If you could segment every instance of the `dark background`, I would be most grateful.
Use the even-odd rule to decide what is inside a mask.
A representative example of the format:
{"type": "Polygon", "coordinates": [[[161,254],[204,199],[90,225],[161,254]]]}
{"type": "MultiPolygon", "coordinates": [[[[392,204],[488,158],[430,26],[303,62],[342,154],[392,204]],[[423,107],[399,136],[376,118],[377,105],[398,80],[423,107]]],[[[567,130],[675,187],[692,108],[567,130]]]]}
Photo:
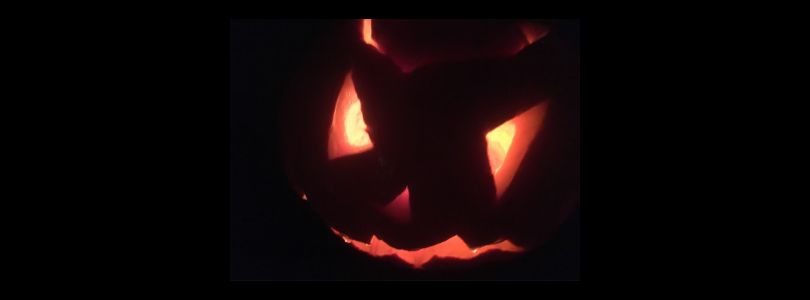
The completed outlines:
{"type": "MultiPolygon", "coordinates": [[[[34,257],[17,259],[31,275],[11,272],[28,278],[53,278],[54,272],[65,271],[65,279],[92,278],[137,283],[139,291],[155,281],[253,279],[498,278],[561,278],[579,265],[578,221],[566,227],[544,249],[553,255],[528,255],[512,264],[463,272],[415,272],[370,259],[337,241],[304,204],[292,200],[277,161],[275,109],[288,75],[301,61],[303,45],[285,42],[306,41],[328,28],[328,22],[261,22],[246,26],[231,23],[226,9],[219,7],[208,12],[130,7],[103,14],[84,6],[16,20],[12,36],[8,47],[23,53],[10,56],[24,67],[13,77],[35,79],[11,104],[31,104],[31,110],[11,110],[17,114],[35,112],[10,128],[27,136],[25,142],[8,141],[9,148],[44,142],[31,157],[10,156],[39,178],[26,192],[52,191],[57,195],[15,201],[35,205],[11,230],[46,245],[23,248],[34,257]],[[64,233],[62,240],[42,233],[64,233]],[[44,98],[33,94],[43,91],[54,93],[44,98]],[[33,227],[43,227],[43,232],[25,232],[33,227]],[[41,216],[48,210],[59,216],[41,216]],[[61,268],[56,261],[73,264],[61,268]]],[[[729,11],[685,6],[648,6],[639,14],[637,6],[592,6],[583,19],[585,104],[582,108],[585,146],[584,159],[586,246],[585,282],[621,280],[595,292],[625,287],[631,281],[682,283],[704,279],[713,286],[730,271],[760,280],[782,272],[769,271],[749,275],[751,253],[742,250],[758,245],[781,250],[771,242],[757,243],[769,230],[740,230],[728,217],[756,218],[763,215],[736,210],[741,205],[753,204],[761,211],[763,197],[752,197],[751,188],[762,184],[740,185],[741,167],[754,156],[743,151],[747,146],[724,147],[729,134],[744,136],[748,146],[752,132],[769,132],[749,116],[765,117],[760,110],[782,106],[762,102],[764,94],[750,92],[763,84],[761,75],[782,80],[782,73],[759,66],[793,66],[779,61],[785,53],[778,43],[795,40],[789,20],[722,18],[729,11]],[[733,248],[712,248],[730,241],[728,235],[747,237],[733,248]],[[759,130],[739,130],[745,124],[759,130]],[[739,108],[758,110],[737,114],[739,108]]],[[[476,16],[557,13],[544,2],[540,8],[503,6],[503,10],[487,6],[476,16]]],[[[437,15],[442,9],[395,6],[401,16],[407,8],[437,15]]],[[[444,14],[474,14],[454,4],[444,14]]],[[[356,7],[342,5],[346,15],[359,17],[356,7]]],[[[253,9],[250,16],[278,9],[253,9]]],[[[12,173],[12,178],[25,178],[29,173],[12,173]]],[[[530,286],[529,294],[547,291],[530,286]]],[[[211,283],[200,289],[210,295],[211,283]]],[[[13,241],[8,245],[30,245],[13,241]]],[[[308,15],[315,13],[308,3],[308,15]]]]}
{"type": "MultiPolygon", "coordinates": [[[[232,20],[230,26],[230,137],[231,141],[230,226],[230,280],[379,279],[507,279],[578,280],[580,275],[580,225],[579,210],[561,227],[557,235],[543,246],[516,258],[494,262],[484,261],[473,265],[456,268],[429,270],[413,270],[396,261],[373,258],[352,248],[332,233],[309,206],[294,194],[283,171],[280,147],[279,116],[286,86],[302,65],[311,44],[329,32],[335,23],[327,20],[308,21],[302,20],[232,20]]],[[[578,42],[578,28],[562,28],[572,41],[578,42]]]]}

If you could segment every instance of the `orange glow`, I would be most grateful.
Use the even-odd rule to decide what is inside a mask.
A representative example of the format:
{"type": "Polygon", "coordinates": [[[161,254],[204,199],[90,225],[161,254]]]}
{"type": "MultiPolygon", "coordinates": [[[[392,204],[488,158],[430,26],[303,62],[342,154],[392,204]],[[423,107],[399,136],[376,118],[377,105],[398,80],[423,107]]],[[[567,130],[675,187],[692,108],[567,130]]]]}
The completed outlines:
{"type": "Polygon", "coordinates": [[[514,121],[510,120],[501,125],[495,129],[486,134],[486,138],[488,145],[488,156],[491,168],[491,171],[493,175],[499,171],[508,152],[515,134],[515,128],[514,121]]]}
{"type": "Polygon", "coordinates": [[[367,126],[364,121],[362,114],[360,101],[353,101],[347,110],[344,123],[345,133],[348,143],[355,147],[361,147],[371,143],[368,133],[366,132],[367,126]]]}
{"type": "Polygon", "coordinates": [[[377,42],[373,39],[372,30],[372,20],[370,19],[363,19],[362,24],[362,31],[364,42],[374,47],[378,52],[383,53],[383,52],[377,42]]]}
{"type": "Polygon", "coordinates": [[[416,268],[420,268],[435,257],[444,258],[451,258],[467,260],[472,259],[484,253],[492,251],[515,252],[521,252],[525,250],[508,240],[505,240],[478,248],[472,249],[457,235],[437,244],[417,250],[406,250],[393,248],[383,241],[372,235],[370,242],[366,243],[352,239],[331,227],[332,232],[341,237],[347,243],[359,250],[375,257],[389,256],[393,255],[405,262],[416,268]]]}
{"type": "Polygon", "coordinates": [[[329,140],[328,155],[329,159],[334,159],[340,157],[359,153],[367,151],[374,147],[366,130],[367,126],[363,118],[361,107],[361,103],[358,97],[351,76],[350,72],[346,77],[343,85],[340,91],[336,102],[330,131],[329,140]]]}
{"type": "Polygon", "coordinates": [[[523,43],[511,54],[515,55],[525,48],[546,36],[549,32],[548,27],[538,24],[527,22],[525,22],[518,25],[521,32],[525,38],[525,43],[523,43]]]}
{"type": "Polygon", "coordinates": [[[411,217],[410,214],[409,191],[407,187],[406,187],[403,192],[399,194],[396,198],[382,209],[383,213],[388,216],[395,221],[401,223],[405,223],[409,222],[411,217]]]}
{"type": "Polygon", "coordinates": [[[541,128],[548,104],[548,100],[535,106],[502,124],[486,134],[486,138],[488,147],[488,157],[496,188],[496,196],[499,200],[508,187],[511,182],[531,143],[541,128]]]}
{"type": "Polygon", "coordinates": [[[519,26],[522,32],[526,38],[527,42],[527,45],[531,45],[538,40],[544,37],[548,34],[548,28],[544,26],[538,24],[530,23],[524,23],[519,26]]]}

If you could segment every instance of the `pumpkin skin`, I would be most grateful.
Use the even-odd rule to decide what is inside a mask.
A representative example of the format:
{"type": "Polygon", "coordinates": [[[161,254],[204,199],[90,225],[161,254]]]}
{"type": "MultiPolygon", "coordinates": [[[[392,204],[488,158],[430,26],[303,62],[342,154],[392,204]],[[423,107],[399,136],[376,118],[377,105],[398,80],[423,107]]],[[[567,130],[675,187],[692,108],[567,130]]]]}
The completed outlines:
{"type": "Polygon", "coordinates": [[[282,125],[285,162],[290,181],[303,199],[314,208],[334,232],[352,246],[373,256],[393,256],[418,269],[443,260],[469,261],[486,253],[522,253],[545,242],[579,204],[579,121],[578,64],[577,57],[565,53],[554,39],[553,30],[536,25],[522,28],[519,22],[363,20],[343,24],[325,39],[316,43],[308,66],[292,81],[282,125]],[[493,145],[500,139],[510,143],[500,155],[493,145]]]}

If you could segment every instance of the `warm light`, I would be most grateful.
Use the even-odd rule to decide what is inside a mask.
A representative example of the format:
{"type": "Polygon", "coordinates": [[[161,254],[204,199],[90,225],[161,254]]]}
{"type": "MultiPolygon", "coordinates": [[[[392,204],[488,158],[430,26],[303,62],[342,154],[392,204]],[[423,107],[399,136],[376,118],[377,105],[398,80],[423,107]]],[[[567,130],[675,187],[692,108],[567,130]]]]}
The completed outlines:
{"type": "Polygon", "coordinates": [[[340,157],[359,153],[367,151],[374,147],[367,132],[367,126],[363,118],[361,107],[361,103],[358,97],[351,76],[350,72],[346,77],[343,85],[340,91],[335,106],[329,138],[328,156],[330,160],[340,157]]]}
{"type": "Polygon", "coordinates": [[[361,109],[361,104],[359,100],[352,102],[346,113],[344,124],[346,138],[349,144],[355,147],[362,147],[371,143],[368,133],[366,132],[367,126],[364,121],[361,109]]]}
{"type": "Polygon", "coordinates": [[[486,138],[488,145],[488,156],[492,174],[496,174],[500,169],[513,140],[515,133],[515,127],[514,122],[510,120],[486,134],[486,138]]]}
{"type": "Polygon", "coordinates": [[[409,222],[411,217],[410,214],[409,191],[407,186],[395,199],[383,208],[382,212],[389,217],[395,221],[401,223],[405,223],[409,222]]]}
{"type": "Polygon", "coordinates": [[[508,187],[536,135],[541,129],[543,120],[548,106],[548,100],[535,106],[502,124],[486,134],[486,138],[488,147],[488,157],[496,188],[496,196],[499,200],[508,187]]]}
{"type": "Polygon", "coordinates": [[[308,199],[307,195],[306,194],[302,194],[301,198],[303,199],[301,200],[307,201],[308,199]]]}
{"type": "Polygon", "coordinates": [[[481,254],[492,251],[515,252],[521,252],[525,250],[510,241],[506,240],[472,249],[457,235],[437,244],[417,250],[406,250],[393,248],[383,241],[372,235],[370,242],[366,243],[352,239],[331,227],[332,232],[341,237],[345,242],[350,244],[355,248],[361,251],[376,257],[396,255],[399,259],[405,262],[416,268],[420,268],[435,257],[444,258],[451,258],[467,260],[472,259],[481,254]]]}
{"type": "Polygon", "coordinates": [[[531,45],[538,40],[544,37],[548,34],[548,28],[544,26],[538,24],[532,23],[524,23],[519,26],[527,41],[527,45],[531,45]]]}
{"type": "Polygon", "coordinates": [[[381,53],[383,53],[377,42],[373,39],[372,30],[372,20],[370,19],[363,19],[362,24],[362,30],[364,42],[372,46],[376,49],[381,53]]]}
{"type": "Polygon", "coordinates": [[[525,39],[525,41],[523,42],[514,50],[513,55],[517,54],[525,48],[539,40],[548,35],[549,31],[548,27],[539,24],[527,22],[525,22],[518,25],[519,28],[525,39]]]}

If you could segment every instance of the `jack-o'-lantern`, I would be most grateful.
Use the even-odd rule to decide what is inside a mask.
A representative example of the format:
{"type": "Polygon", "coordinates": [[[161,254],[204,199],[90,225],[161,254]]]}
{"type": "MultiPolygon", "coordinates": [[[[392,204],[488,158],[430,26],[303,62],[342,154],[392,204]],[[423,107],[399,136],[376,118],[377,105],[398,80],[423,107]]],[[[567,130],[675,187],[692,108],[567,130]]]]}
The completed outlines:
{"type": "Polygon", "coordinates": [[[422,268],[438,260],[467,262],[490,253],[522,253],[548,240],[579,202],[579,114],[578,57],[555,37],[555,27],[533,22],[491,21],[363,20],[347,23],[325,39],[314,42],[309,63],[290,84],[289,98],[283,117],[285,161],[290,179],[300,197],[318,212],[333,233],[358,250],[377,257],[393,257],[413,267],[422,268]]]}

